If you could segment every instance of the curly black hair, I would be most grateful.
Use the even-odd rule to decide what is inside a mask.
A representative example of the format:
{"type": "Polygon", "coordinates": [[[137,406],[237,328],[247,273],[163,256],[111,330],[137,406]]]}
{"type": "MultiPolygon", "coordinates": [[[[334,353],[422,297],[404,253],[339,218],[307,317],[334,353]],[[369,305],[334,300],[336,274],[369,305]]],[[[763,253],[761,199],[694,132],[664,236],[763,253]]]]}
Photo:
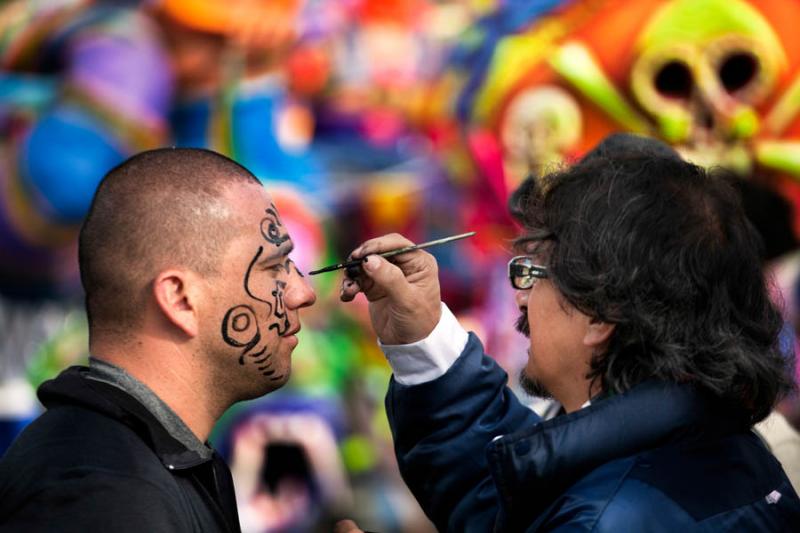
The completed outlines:
{"type": "Polygon", "coordinates": [[[754,423],[766,417],[778,399],[792,390],[792,358],[780,352],[778,340],[784,321],[770,298],[762,269],[760,237],[746,217],[738,195],[725,172],[717,170],[709,171],[684,161],[663,144],[638,138],[630,143],[618,136],[603,144],[573,166],[536,179],[528,178],[509,200],[510,213],[523,225],[523,234],[514,244],[524,250],[535,244],[545,246],[551,280],[567,302],[586,315],[616,325],[607,350],[594,356],[588,377],[594,383],[599,379],[604,391],[620,393],[647,379],[691,383],[715,396],[754,423]]]}

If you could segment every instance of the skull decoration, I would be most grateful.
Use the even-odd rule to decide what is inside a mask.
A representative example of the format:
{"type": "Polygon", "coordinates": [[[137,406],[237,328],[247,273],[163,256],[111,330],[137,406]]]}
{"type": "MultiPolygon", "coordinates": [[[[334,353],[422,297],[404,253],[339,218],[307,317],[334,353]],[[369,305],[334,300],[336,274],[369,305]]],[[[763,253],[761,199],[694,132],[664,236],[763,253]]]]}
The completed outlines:
{"type": "MultiPolygon", "coordinates": [[[[453,56],[462,60],[442,76],[442,85],[462,81],[454,112],[467,138],[476,131],[491,131],[504,161],[505,183],[509,190],[527,172],[537,173],[550,162],[582,153],[614,131],[630,131],[659,137],[672,144],[689,159],[701,165],[721,165],[746,173],[767,169],[776,173],[800,178],[800,36],[795,27],[800,17],[800,3],[790,0],[576,0],[538,3],[507,3],[466,32],[464,43],[453,56]],[[555,116],[560,127],[551,128],[555,116]],[[529,144],[522,156],[519,147],[529,144]]],[[[478,176],[488,176],[497,171],[480,167],[480,158],[474,156],[478,176]]],[[[441,89],[437,94],[453,94],[441,89]]]]}
{"type": "Polygon", "coordinates": [[[582,117],[577,102],[567,91],[556,86],[547,85],[523,91],[510,102],[500,132],[501,143],[505,150],[505,160],[507,175],[516,176],[524,176],[533,171],[537,174],[563,162],[563,155],[576,145],[582,133],[581,126],[582,117]]]}
{"type": "Polygon", "coordinates": [[[781,44],[772,27],[754,7],[741,0],[681,0],[665,4],[652,18],[640,36],[637,45],[638,56],[630,72],[631,90],[638,103],[657,122],[657,132],[666,140],[677,145],[686,157],[700,164],[720,164],[745,172],[749,171],[751,162],[745,143],[757,134],[761,126],[757,109],[774,92],[778,72],[785,68],[787,60],[781,44]]]}

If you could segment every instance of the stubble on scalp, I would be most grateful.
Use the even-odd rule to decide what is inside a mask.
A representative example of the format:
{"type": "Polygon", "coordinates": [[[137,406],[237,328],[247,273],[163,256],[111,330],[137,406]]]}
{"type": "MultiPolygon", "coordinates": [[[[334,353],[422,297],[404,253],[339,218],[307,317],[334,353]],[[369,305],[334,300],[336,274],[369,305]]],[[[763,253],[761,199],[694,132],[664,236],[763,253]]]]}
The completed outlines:
{"type": "Polygon", "coordinates": [[[201,149],[158,149],[136,155],[108,173],[99,187],[80,235],[79,250],[82,281],[86,292],[90,326],[90,332],[99,330],[123,332],[136,328],[140,323],[152,281],[158,272],[167,267],[185,267],[204,276],[212,276],[217,273],[221,257],[235,231],[231,220],[235,211],[225,199],[223,191],[235,184],[261,185],[247,170],[221,155],[201,149]]]}

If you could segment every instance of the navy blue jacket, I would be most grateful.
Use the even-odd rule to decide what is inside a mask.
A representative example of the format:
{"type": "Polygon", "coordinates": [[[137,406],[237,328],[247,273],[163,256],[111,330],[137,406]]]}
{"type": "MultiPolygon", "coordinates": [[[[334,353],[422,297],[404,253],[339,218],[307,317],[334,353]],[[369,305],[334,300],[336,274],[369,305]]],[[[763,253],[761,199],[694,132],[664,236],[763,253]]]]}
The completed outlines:
{"type": "Polygon", "coordinates": [[[599,532],[800,531],[800,502],[780,465],[746,423],[710,397],[688,385],[647,382],[622,395],[602,399],[581,410],[544,422],[519,402],[506,385],[507,375],[485,354],[479,340],[471,333],[465,350],[447,373],[433,382],[407,387],[392,380],[386,402],[400,468],[404,479],[440,531],[594,531],[599,532]]]}
{"type": "Polygon", "coordinates": [[[0,532],[97,532],[132,533],[161,532],[236,533],[240,531],[233,485],[229,469],[216,452],[206,460],[173,438],[149,411],[133,397],[115,386],[85,378],[87,368],[73,367],[39,387],[39,398],[48,410],[24,430],[0,461],[0,532]]]}

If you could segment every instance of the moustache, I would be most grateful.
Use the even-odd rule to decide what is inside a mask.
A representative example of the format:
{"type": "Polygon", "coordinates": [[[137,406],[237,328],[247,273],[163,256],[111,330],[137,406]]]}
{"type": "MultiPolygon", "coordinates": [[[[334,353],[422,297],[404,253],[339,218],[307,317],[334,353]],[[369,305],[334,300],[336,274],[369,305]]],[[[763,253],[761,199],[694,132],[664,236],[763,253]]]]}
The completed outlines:
{"type": "Polygon", "coordinates": [[[515,324],[515,329],[526,337],[530,337],[530,328],[527,313],[527,309],[523,309],[520,315],[515,324]]]}

